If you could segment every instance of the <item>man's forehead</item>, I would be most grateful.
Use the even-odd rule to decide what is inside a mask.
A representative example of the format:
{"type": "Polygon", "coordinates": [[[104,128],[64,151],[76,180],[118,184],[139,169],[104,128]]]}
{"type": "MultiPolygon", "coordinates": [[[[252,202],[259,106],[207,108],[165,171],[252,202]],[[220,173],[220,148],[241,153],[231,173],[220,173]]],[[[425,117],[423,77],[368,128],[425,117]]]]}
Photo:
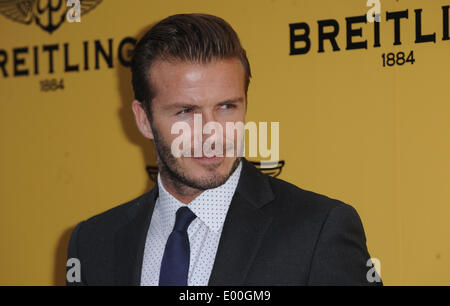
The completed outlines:
{"type": "MultiPolygon", "coordinates": [[[[244,71],[239,59],[221,59],[206,63],[196,63],[181,61],[167,61],[159,60],[154,63],[150,69],[150,84],[156,95],[161,94],[165,96],[185,96],[185,99],[206,99],[220,93],[216,91],[228,91],[234,98],[238,93],[244,92],[244,71]],[[214,87],[214,91],[209,89],[214,87]]],[[[227,99],[231,97],[221,97],[227,99]]]]}

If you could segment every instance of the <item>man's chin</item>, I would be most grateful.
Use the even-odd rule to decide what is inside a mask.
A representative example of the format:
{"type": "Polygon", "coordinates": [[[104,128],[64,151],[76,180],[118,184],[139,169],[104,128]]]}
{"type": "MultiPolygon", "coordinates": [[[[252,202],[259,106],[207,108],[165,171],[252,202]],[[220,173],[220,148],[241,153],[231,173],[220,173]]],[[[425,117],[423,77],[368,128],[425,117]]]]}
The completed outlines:
{"type": "Polygon", "coordinates": [[[201,157],[203,158],[190,158],[189,162],[185,163],[185,169],[191,176],[195,176],[199,178],[204,178],[205,180],[216,177],[220,177],[225,176],[229,174],[228,164],[225,162],[224,158],[219,158],[215,157],[209,158],[201,157]]]}
{"type": "Polygon", "coordinates": [[[192,188],[203,190],[219,187],[227,181],[236,163],[235,159],[227,157],[213,157],[209,158],[205,157],[201,158],[187,157],[182,157],[182,158],[165,163],[167,170],[171,170],[167,174],[180,183],[181,183],[192,188]]]}
{"type": "Polygon", "coordinates": [[[202,186],[201,190],[202,189],[206,189],[215,188],[225,183],[229,176],[232,165],[225,162],[227,160],[223,157],[212,157],[210,158],[204,157],[202,158],[192,158],[185,164],[184,171],[189,174],[190,179],[191,183],[193,183],[198,186],[202,186]]]}

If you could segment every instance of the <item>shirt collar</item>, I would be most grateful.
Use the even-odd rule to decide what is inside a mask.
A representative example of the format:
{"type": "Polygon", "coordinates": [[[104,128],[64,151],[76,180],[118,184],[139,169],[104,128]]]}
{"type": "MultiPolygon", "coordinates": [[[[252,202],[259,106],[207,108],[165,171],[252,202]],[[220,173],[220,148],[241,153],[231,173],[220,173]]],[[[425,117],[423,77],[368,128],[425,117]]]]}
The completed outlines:
{"type": "MultiPolygon", "coordinates": [[[[187,205],[195,215],[212,231],[217,232],[221,229],[225,220],[232,199],[238,183],[242,167],[242,161],[240,161],[239,165],[225,183],[218,187],[206,190],[187,205]]],[[[164,187],[159,173],[158,174],[157,180],[159,191],[159,196],[157,208],[160,212],[162,224],[164,232],[171,233],[175,218],[176,212],[180,207],[187,206],[178,200],[167,191],[164,187]]]]}

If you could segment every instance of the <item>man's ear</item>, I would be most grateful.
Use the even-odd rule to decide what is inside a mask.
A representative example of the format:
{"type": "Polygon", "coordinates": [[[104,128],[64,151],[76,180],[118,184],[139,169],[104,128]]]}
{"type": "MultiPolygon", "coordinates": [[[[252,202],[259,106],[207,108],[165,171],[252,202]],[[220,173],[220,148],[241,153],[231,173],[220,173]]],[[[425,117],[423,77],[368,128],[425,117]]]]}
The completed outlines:
{"type": "Polygon", "coordinates": [[[146,113],[142,105],[139,101],[135,100],[132,103],[132,108],[135,118],[137,126],[142,134],[143,134],[143,136],[149,139],[154,139],[154,136],[146,113]]]}

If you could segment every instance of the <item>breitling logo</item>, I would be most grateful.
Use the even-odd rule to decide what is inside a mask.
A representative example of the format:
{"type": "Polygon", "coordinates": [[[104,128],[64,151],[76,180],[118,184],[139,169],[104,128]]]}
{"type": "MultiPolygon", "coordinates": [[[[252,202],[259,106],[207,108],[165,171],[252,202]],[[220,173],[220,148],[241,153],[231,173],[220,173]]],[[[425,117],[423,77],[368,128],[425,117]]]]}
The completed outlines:
{"type": "MultiPolygon", "coordinates": [[[[68,9],[65,0],[0,0],[0,13],[6,17],[20,23],[28,25],[32,24],[33,22],[43,30],[51,34],[64,23],[68,9]]],[[[80,8],[81,16],[87,13],[101,3],[102,0],[80,0],[80,8]]]]}

